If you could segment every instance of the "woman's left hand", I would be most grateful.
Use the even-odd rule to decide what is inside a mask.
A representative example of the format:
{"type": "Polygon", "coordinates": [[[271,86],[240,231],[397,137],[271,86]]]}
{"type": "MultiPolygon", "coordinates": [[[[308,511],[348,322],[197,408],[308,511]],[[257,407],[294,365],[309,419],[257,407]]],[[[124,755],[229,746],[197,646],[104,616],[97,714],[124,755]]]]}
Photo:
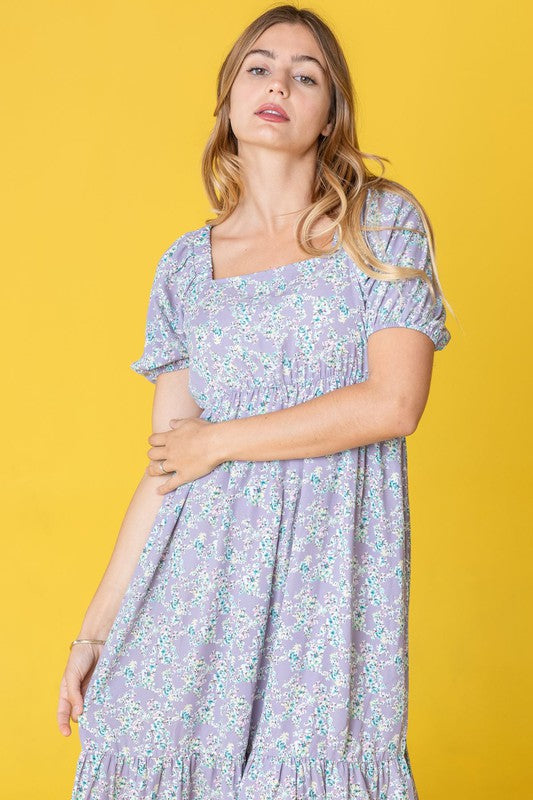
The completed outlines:
{"type": "Polygon", "coordinates": [[[165,432],[153,433],[148,437],[148,442],[152,445],[147,454],[151,461],[146,471],[148,475],[159,476],[164,474],[160,467],[162,462],[166,471],[171,473],[168,480],[157,488],[159,494],[166,494],[181,485],[207,474],[222,462],[215,455],[209,430],[215,423],[196,417],[170,419],[171,430],[165,432]]]}

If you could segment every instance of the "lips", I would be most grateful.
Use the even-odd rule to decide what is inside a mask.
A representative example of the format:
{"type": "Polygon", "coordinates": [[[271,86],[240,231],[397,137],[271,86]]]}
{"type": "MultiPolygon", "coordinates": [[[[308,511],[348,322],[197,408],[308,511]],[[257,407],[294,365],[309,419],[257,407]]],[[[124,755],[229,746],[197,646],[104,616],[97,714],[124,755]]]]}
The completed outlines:
{"type": "Polygon", "coordinates": [[[286,120],[290,120],[283,108],[278,105],[270,103],[266,103],[259,107],[254,113],[262,116],[266,119],[270,118],[274,120],[278,120],[281,119],[286,120]]]}

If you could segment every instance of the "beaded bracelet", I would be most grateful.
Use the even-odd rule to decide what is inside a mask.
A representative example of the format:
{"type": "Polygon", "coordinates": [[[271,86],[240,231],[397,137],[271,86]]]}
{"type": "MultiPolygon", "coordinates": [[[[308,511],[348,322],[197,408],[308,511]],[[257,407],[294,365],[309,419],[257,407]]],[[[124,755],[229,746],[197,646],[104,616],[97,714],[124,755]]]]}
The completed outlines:
{"type": "Polygon", "coordinates": [[[71,651],[73,644],[84,643],[105,644],[106,640],[94,639],[76,639],[71,642],[69,650],[70,649],[71,651]]]}

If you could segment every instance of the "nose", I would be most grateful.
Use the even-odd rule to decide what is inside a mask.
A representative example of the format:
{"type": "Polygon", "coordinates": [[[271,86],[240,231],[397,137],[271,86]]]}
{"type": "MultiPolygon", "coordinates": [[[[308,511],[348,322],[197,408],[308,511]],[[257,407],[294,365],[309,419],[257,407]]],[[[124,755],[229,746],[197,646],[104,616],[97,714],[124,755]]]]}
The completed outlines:
{"type": "Polygon", "coordinates": [[[270,83],[268,91],[270,93],[274,92],[278,92],[285,96],[288,94],[287,88],[283,82],[279,79],[273,79],[270,83]]]}

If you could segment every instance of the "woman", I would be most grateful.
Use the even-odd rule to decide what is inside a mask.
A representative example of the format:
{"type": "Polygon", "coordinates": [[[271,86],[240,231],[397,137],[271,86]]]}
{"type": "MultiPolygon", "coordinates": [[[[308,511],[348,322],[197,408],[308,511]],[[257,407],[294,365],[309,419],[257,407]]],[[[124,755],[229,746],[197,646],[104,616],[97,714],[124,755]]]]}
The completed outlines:
{"type": "Polygon", "coordinates": [[[160,258],[150,295],[144,352],[131,367],[155,384],[150,462],[128,510],[109,565],[85,617],[62,679],[58,715],[60,730],[68,736],[70,717],[79,723],[81,746],[72,798],[216,800],[417,798],[406,745],[408,685],[408,617],[410,538],[405,437],[415,430],[428,397],[433,357],[450,339],[435,263],[431,226],[417,200],[403,186],[368,172],[354,134],[353,92],[346,62],[330,29],[313,13],[286,5],[266,11],[243,32],[224,62],[219,75],[216,124],[204,153],[203,175],[217,218],[180,236],[160,258]]]}

